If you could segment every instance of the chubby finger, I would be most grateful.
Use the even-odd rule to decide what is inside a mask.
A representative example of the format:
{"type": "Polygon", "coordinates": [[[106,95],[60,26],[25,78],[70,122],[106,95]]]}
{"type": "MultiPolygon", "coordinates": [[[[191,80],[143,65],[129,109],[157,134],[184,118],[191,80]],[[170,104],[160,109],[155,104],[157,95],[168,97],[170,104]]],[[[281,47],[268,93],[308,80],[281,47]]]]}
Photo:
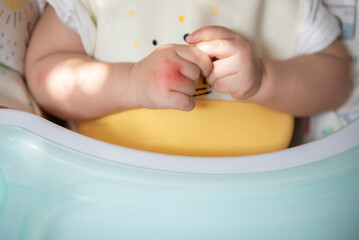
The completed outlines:
{"type": "Polygon", "coordinates": [[[223,78],[227,76],[233,75],[237,75],[240,70],[240,65],[236,63],[238,62],[234,55],[230,57],[215,61],[213,64],[213,69],[209,76],[206,78],[207,82],[211,85],[218,79],[223,78]]]}
{"type": "Polygon", "coordinates": [[[170,85],[168,89],[173,92],[176,92],[184,94],[190,97],[192,97],[194,93],[196,90],[196,82],[192,81],[192,80],[185,77],[183,77],[180,82],[176,83],[174,83],[171,85],[170,85]]]}
{"type": "Polygon", "coordinates": [[[212,58],[215,57],[219,59],[221,59],[229,57],[239,53],[242,54],[247,52],[248,50],[251,51],[251,47],[249,43],[246,41],[244,41],[236,39],[214,39],[216,40],[204,41],[206,42],[201,42],[195,45],[199,50],[205,53],[212,58]]]}
{"type": "Polygon", "coordinates": [[[227,28],[219,26],[207,26],[197,30],[188,36],[186,38],[186,42],[192,45],[194,45],[200,42],[207,41],[209,41],[217,39],[232,39],[238,36],[238,34],[227,28]]]}
{"type": "Polygon", "coordinates": [[[198,66],[204,76],[208,76],[212,69],[212,62],[210,57],[206,54],[202,52],[197,48],[193,46],[182,45],[177,47],[176,52],[179,57],[198,66]]]}
{"type": "Polygon", "coordinates": [[[192,80],[193,82],[197,83],[201,73],[201,70],[197,65],[183,59],[180,59],[178,62],[181,64],[180,73],[185,77],[192,80]]]}
{"type": "Polygon", "coordinates": [[[213,87],[217,92],[224,93],[231,93],[236,91],[237,90],[238,80],[236,76],[231,74],[232,75],[225,76],[219,79],[216,79],[213,83],[213,87]]]}
{"type": "Polygon", "coordinates": [[[260,87],[261,83],[257,84],[255,84],[251,81],[246,80],[238,81],[238,76],[236,75],[229,75],[222,78],[215,80],[213,85],[212,85],[214,89],[218,92],[223,93],[230,93],[234,99],[240,100],[244,100],[249,99],[257,93],[260,87]]]}
{"type": "MultiPolygon", "coordinates": [[[[166,89],[166,90],[179,92],[187,95],[192,96],[195,90],[196,83],[199,75],[199,71],[197,67],[197,70],[196,81],[184,76],[182,72],[185,67],[179,63],[170,61],[171,60],[165,60],[162,64],[163,67],[155,71],[153,74],[154,79],[157,86],[162,89],[166,89]]],[[[192,68],[196,69],[196,67],[191,66],[192,68]]],[[[193,64],[187,63],[188,64],[192,65],[193,64]]]]}
{"type": "Polygon", "coordinates": [[[194,99],[190,96],[177,92],[171,91],[173,92],[170,92],[165,104],[165,108],[175,109],[185,111],[191,111],[195,107],[195,103],[194,99]]]}

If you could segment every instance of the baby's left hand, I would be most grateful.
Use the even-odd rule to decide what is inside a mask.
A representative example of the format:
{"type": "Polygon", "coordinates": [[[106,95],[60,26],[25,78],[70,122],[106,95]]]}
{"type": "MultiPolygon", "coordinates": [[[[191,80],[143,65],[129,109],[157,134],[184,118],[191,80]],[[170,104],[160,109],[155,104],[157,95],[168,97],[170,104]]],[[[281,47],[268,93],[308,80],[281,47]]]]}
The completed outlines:
{"type": "Polygon", "coordinates": [[[194,45],[210,57],[215,60],[213,63],[213,70],[207,78],[207,82],[214,87],[216,91],[224,93],[230,93],[233,98],[240,100],[249,99],[255,95],[259,90],[261,86],[263,74],[263,67],[261,61],[257,58],[251,45],[248,40],[236,33],[226,28],[218,26],[208,26],[197,30],[186,38],[187,43],[194,45]]]}

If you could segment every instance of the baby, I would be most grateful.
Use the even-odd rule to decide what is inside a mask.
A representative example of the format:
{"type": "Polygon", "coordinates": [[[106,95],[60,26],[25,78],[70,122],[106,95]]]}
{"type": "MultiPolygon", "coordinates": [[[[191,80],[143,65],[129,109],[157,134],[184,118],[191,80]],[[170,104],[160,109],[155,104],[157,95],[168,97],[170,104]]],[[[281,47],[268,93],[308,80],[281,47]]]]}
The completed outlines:
{"type": "MultiPolygon", "coordinates": [[[[340,29],[335,19],[318,0],[289,1],[285,0],[250,1],[240,0],[217,1],[198,0],[150,1],[146,0],[130,1],[103,1],[89,0],[63,1],[49,0],[42,17],[37,25],[30,43],[26,61],[26,75],[29,86],[38,103],[48,112],[63,119],[81,121],[94,119],[132,109],[173,109],[185,111],[194,110],[196,103],[194,97],[198,80],[203,75],[211,89],[205,97],[208,101],[229,100],[236,102],[243,100],[274,110],[296,116],[307,116],[339,107],[347,98],[350,92],[350,64],[346,50],[338,39],[340,29]]],[[[222,127],[218,121],[216,127],[222,127]]]]}

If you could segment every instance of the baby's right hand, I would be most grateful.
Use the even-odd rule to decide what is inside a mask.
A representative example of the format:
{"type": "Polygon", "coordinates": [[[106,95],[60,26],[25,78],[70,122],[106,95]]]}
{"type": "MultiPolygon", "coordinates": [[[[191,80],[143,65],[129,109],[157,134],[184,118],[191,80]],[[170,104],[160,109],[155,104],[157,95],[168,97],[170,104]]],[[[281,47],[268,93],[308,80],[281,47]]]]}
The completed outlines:
{"type": "Polygon", "coordinates": [[[139,62],[134,64],[130,72],[130,76],[128,85],[134,99],[139,107],[155,109],[176,109],[185,111],[189,111],[193,109],[195,104],[192,97],[196,88],[196,84],[201,74],[207,77],[212,69],[212,63],[210,58],[195,47],[184,45],[165,45],[158,48],[148,56],[139,62]]]}

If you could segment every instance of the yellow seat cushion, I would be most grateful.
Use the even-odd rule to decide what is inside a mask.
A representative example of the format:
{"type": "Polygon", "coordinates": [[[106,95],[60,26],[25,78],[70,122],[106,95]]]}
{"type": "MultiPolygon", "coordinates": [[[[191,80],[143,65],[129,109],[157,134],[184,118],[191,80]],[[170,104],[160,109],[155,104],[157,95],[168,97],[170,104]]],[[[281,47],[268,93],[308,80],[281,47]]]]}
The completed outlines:
{"type": "Polygon", "coordinates": [[[294,121],[292,116],[274,111],[251,103],[241,103],[237,102],[197,100],[195,109],[189,113],[175,110],[160,110],[138,109],[126,111],[95,120],[76,123],[78,132],[87,136],[110,143],[130,148],[160,153],[177,155],[210,157],[227,156],[239,156],[265,153],[285,149],[289,144],[292,136],[294,121]]]}

